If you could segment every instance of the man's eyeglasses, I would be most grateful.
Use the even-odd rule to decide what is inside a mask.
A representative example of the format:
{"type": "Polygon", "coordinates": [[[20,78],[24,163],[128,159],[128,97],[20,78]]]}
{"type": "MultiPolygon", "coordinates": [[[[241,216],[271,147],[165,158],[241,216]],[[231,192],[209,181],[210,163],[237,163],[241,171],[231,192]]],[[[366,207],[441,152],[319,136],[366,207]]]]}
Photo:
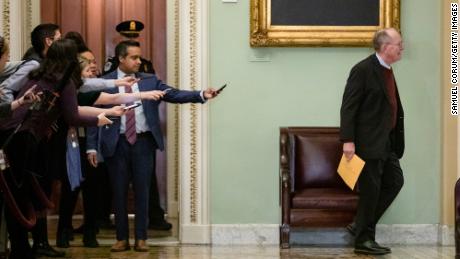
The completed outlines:
{"type": "Polygon", "coordinates": [[[398,42],[400,43],[386,43],[389,45],[393,45],[397,46],[401,48],[403,47],[403,42],[398,42]]]}

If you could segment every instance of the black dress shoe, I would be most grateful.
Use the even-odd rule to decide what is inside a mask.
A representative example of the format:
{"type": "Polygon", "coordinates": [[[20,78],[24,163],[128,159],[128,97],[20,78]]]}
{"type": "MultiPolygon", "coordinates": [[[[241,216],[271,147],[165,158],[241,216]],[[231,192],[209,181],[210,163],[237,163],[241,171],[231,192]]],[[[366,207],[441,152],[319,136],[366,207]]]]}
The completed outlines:
{"type": "Polygon", "coordinates": [[[99,244],[96,238],[96,231],[97,230],[88,228],[89,229],[85,229],[83,236],[83,241],[84,247],[93,248],[99,247],[99,244]]]}
{"type": "Polygon", "coordinates": [[[44,242],[42,243],[34,243],[32,249],[36,257],[63,257],[65,256],[65,252],[56,250],[52,247],[50,246],[48,242],[44,242]]]}
{"type": "Polygon", "coordinates": [[[389,252],[390,254],[391,252],[391,248],[389,247],[382,246],[376,242],[374,240],[373,242],[373,246],[379,249],[385,250],[389,252]]]}
{"type": "Polygon", "coordinates": [[[149,224],[149,229],[158,230],[167,231],[171,229],[172,228],[172,224],[164,220],[163,221],[155,222],[151,222],[153,223],[149,224]]]}
{"type": "Polygon", "coordinates": [[[70,247],[70,241],[73,240],[73,230],[71,229],[62,229],[64,230],[60,230],[57,232],[56,241],[56,246],[62,248],[66,248],[70,247]]]}
{"type": "Polygon", "coordinates": [[[390,253],[390,251],[385,250],[378,248],[375,246],[375,242],[371,240],[369,240],[360,244],[356,244],[355,247],[354,252],[358,254],[375,255],[382,255],[390,253]]]}

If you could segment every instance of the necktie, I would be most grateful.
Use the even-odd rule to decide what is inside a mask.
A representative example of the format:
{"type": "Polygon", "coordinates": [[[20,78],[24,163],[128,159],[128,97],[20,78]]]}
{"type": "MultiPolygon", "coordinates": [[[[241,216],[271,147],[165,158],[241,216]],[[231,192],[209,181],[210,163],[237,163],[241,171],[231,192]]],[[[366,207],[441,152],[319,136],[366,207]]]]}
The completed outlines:
{"type": "MultiPolygon", "coordinates": [[[[137,135],[136,134],[136,133],[135,110],[133,109],[128,110],[125,115],[126,116],[125,131],[125,135],[128,142],[132,145],[136,142],[137,135]]],[[[125,87],[125,92],[128,93],[132,93],[132,91],[131,87],[125,87]]],[[[128,105],[132,104],[133,103],[129,103],[128,105]]]]}
{"type": "Polygon", "coordinates": [[[397,112],[397,108],[396,89],[396,85],[395,80],[392,69],[388,69],[384,68],[384,72],[385,82],[387,89],[387,91],[391,108],[391,128],[394,128],[396,124],[397,112]]]}

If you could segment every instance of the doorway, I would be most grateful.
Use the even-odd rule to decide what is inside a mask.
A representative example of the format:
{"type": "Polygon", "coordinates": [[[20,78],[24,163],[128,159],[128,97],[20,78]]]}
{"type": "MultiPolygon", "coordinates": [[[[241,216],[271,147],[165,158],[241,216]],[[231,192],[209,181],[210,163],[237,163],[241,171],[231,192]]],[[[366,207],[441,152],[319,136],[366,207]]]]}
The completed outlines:
{"type": "MultiPolygon", "coordinates": [[[[144,58],[152,61],[157,76],[164,81],[166,77],[166,0],[76,0],[72,1],[56,0],[41,0],[41,22],[59,24],[63,35],[70,31],[75,31],[80,33],[95,56],[101,71],[107,58],[113,56],[115,46],[122,38],[115,29],[116,25],[125,20],[138,20],[144,24],[144,29],[136,40],[140,42],[144,58]]],[[[166,152],[157,152],[156,163],[156,172],[161,206],[167,211],[167,182],[166,152]]],[[[166,106],[164,102],[160,107],[160,118],[162,130],[166,139],[166,106]]],[[[129,213],[133,213],[133,199],[131,194],[129,200],[129,213]]],[[[175,233],[171,234],[177,236],[177,220],[175,220],[175,233]]],[[[81,214],[81,207],[76,210],[76,214],[81,214]]]]}

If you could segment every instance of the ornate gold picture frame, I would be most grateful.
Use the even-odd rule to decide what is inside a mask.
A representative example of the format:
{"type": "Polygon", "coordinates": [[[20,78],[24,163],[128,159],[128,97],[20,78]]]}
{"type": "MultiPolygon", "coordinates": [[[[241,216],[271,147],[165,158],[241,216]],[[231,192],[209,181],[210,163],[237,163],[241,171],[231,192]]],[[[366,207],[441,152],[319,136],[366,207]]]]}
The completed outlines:
{"type": "MultiPolygon", "coordinates": [[[[272,10],[272,4],[286,6],[286,2],[272,2],[284,0],[251,0],[250,11],[250,45],[253,47],[284,47],[317,46],[323,47],[332,46],[369,46],[376,30],[388,27],[393,27],[399,30],[400,26],[400,0],[375,0],[374,5],[377,10],[370,10],[375,13],[374,23],[359,24],[360,21],[353,21],[354,15],[348,15],[348,21],[343,24],[330,24],[327,16],[324,21],[320,21],[321,24],[278,24],[272,21],[275,11],[279,20],[288,20],[292,17],[302,15],[302,11],[297,8],[293,9],[290,15],[291,10],[288,9],[280,14],[279,9],[272,10]]],[[[324,1],[318,0],[288,0],[297,5],[300,3],[304,5],[309,5],[309,10],[305,10],[305,13],[314,11],[311,7],[318,3],[318,5],[323,5],[324,1]]],[[[356,3],[366,3],[359,0],[341,0],[340,5],[348,1],[353,2],[355,6],[349,6],[349,10],[352,8],[359,8],[356,3]]],[[[327,11],[337,12],[339,14],[344,10],[342,5],[338,10],[328,7],[327,11]]],[[[315,16],[321,17],[321,12],[314,13],[315,16]]],[[[330,17],[335,17],[340,15],[331,15],[330,17]]]]}

